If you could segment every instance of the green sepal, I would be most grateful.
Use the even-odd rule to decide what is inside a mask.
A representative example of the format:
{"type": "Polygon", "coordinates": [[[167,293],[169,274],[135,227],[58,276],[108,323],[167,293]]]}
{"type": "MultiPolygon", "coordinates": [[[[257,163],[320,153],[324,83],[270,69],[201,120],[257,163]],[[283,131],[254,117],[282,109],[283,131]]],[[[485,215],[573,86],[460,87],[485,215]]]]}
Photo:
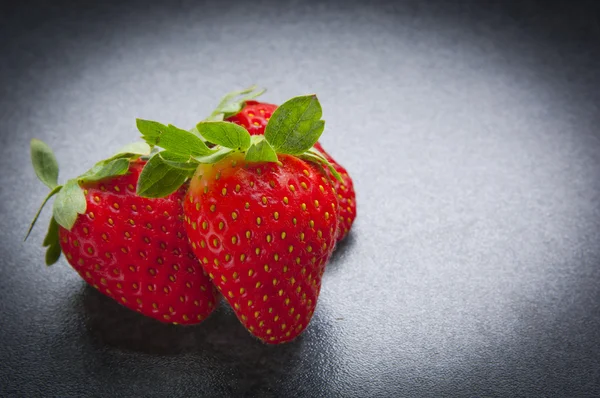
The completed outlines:
{"type": "Polygon", "coordinates": [[[96,182],[110,177],[114,177],[124,175],[128,172],[131,161],[150,154],[152,149],[146,142],[135,142],[124,146],[117,151],[114,155],[107,159],[98,162],[90,169],[78,177],[79,183],[96,182]]]}
{"type": "Polygon", "coordinates": [[[49,227],[46,235],[43,242],[43,247],[47,247],[45,258],[45,263],[49,266],[55,263],[59,259],[61,252],[59,237],[59,225],[53,216],[50,221],[49,227]]]}
{"type": "Polygon", "coordinates": [[[183,130],[171,125],[166,126],[158,122],[140,119],[136,119],[136,124],[138,129],[142,134],[144,140],[151,146],[158,146],[173,153],[191,156],[203,156],[211,154],[213,151],[207,147],[204,141],[197,135],[189,131],[183,130]]]}
{"type": "Polygon", "coordinates": [[[198,163],[207,164],[212,164],[216,163],[224,158],[234,151],[234,150],[225,147],[221,147],[214,153],[212,155],[200,157],[194,157],[194,160],[198,162],[198,163]]]}
{"type": "Polygon", "coordinates": [[[69,231],[72,228],[76,221],[78,214],[84,214],[86,210],[86,200],[83,191],[79,185],[77,179],[71,179],[66,182],[62,188],[57,194],[53,206],[53,216],[57,223],[69,231]]]}
{"type": "Polygon", "coordinates": [[[246,101],[256,98],[264,93],[267,90],[259,88],[255,85],[242,90],[230,92],[223,97],[217,107],[205,121],[221,121],[239,112],[243,107],[246,101]]]}
{"type": "Polygon", "coordinates": [[[39,180],[51,189],[54,189],[58,184],[58,176],[59,170],[56,158],[50,147],[42,141],[37,139],[32,139],[30,142],[31,159],[34,170],[39,180]]]}
{"type": "Polygon", "coordinates": [[[199,131],[198,131],[196,126],[195,126],[189,130],[188,131],[199,138],[204,142],[206,143],[207,140],[201,135],[199,131]]]}
{"type": "Polygon", "coordinates": [[[108,160],[124,157],[124,158],[135,159],[140,157],[149,155],[152,150],[151,146],[145,142],[138,141],[136,142],[130,143],[120,148],[111,158],[107,159],[108,160]]]}
{"type": "Polygon", "coordinates": [[[43,209],[50,198],[56,194],[62,189],[62,185],[57,185],[59,186],[54,187],[46,197],[35,215],[34,218],[31,223],[24,239],[24,241],[26,241],[30,234],[41,213],[42,209],[43,209]]]}
{"type": "Polygon", "coordinates": [[[208,141],[212,143],[224,147],[244,151],[250,147],[251,143],[251,137],[248,131],[243,127],[233,123],[218,121],[216,122],[201,122],[196,125],[197,129],[202,136],[208,141]]]}
{"type": "Polygon", "coordinates": [[[50,246],[55,243],[58,243],[58,236],[59,226],[54,217],[51,217],[49,225],[48,230],[42,244],[43,247],[47,247],[50,246]]]}
{"type": "Polygon", "coordinates": [[[97,163],[90,169],[86,172],[78,177],[79,183],[96,182],[105,179],[105,178],[123,175],[127,173],[129,169],[130,159],[124,157],[105,161],[101,161],[97,163]]]}
{"type": "Polygon", "coordinates": [[[146,157],[145,161],[146,160],[147,160],[155,154],[161,151],[161,149],[159,147],[153,146],[151,151],[149,155],[144,156],[143,158],[146,157]]]}
{"type": "Polygon", "coordinates": [[[268,123],[265,129],[265,137],[277,153],[282,153],[294,155],[299,155],[310,149],[319,139],[324,129],[324,121],[321,120],[322,114],[322,108],[315,94],[306,96],[295,97],[287,101],[275,110],[268,123]]]}
{"type": "Polygon", "coordinates": [[[166,164],[174,168],[189,172],[193,174],[198,166],[198,162],[194,158],[172,153],[167,151],[162,151],[158,154],[166,164]]]}
{"type": "Polygon", "coordinates": [[[160,152],[150,158],[144,167],[139,177],[137,185],[137,194],[142,197],[153,198],[165,197],[176,191],[187,179],[193,175],[193,171],[189,170],[183,170],[170,164],[161,157],[160,152]]]}
{"type": "Polygon", "coordinates": [[[50,246],[46,249],[45,260],[46,266],[50,266],[57,262],[60,257],[61,253],[61,248],[59,242],[58,244],[54,244],[50,246]]]}
{"type": "Polygon", "coordinates": [[[245,160],[249,162],[278,162],[277,154],[268,142],[264,138],[251,146],[246,153],[245,160]]]}
{"type": "Polygon", "coordinates": [[[224,121],[224,120],[226,117],[224,113],[217,113],[215,114],[213,113],[205,119],[202,121],[207,122],[211,122],[224,121]]]}
{"type": "Polygon", "coordinates": [[[343,182],[343,180],[341,176],[329,161],[319,152],[316,149],[312,148],[310,150],[300,155],[299,157],[305,160],[313,162],[327,167],[332,174],[338,181],[343,182]]]}

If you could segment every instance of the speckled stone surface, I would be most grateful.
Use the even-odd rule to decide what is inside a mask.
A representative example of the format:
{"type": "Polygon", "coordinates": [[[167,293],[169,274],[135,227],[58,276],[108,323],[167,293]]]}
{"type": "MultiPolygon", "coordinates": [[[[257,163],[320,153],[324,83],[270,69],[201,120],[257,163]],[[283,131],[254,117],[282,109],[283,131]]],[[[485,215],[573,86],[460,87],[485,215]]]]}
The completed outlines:
{"type": "Polygon", "coordinates": [[[421,396],[576,397],[600,395],[600,32],[596,2],[565,3],[477,1],[257,2],[144,2],[87,4],[59,1],[37,6],[5,5],[0,15],[0,163],[2,227],[0,233],[0,396],[115,397],[267,396],[362,397],[421,396]],[[57,151],[63,178],[73,176],[136,136],[135,117],[149,118],[188,127],[204,117],[224,93],[254,83],[270,88],[264,99],[277,103],[297,94],[318,93],[328,125],[321,143],[352,173],[357,191],[359,216],[349,239],[339,248],[324,277],[321,296],[312,323],[300,339],[284,346],[264,346],[249,336],[225,304],[204,323],[194,327],[166,326],[127,310],[88,287],[63,260],[49,269],[44,266],[41,245],[49,212],[45,212],[27,244],[22,242],[24,233],[46,191],[29,166],[28,142],[33,136],[45,140],[57,151]]]}

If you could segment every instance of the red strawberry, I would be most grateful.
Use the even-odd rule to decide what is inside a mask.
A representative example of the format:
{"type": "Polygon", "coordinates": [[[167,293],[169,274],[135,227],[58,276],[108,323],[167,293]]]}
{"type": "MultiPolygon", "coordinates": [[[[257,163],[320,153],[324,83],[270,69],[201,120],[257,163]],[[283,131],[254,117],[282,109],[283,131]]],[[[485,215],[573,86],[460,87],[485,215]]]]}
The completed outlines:
{"type": "Polygon", "coordinates": [[[337,227],[337,201],[329,180],[312,164],[291,156],[279,155],[280,165],[273,163],[246,163],[242,155],[232,155],[215,164],[199,166],[193,179],[184,204],[186,227],[193,249],[214,282],[233,308],[238,317],[250,332],[263,341],[274,344],[292,340],[306,328],[314,312],[321,285],[321,277],[334,246],[337,227]]]}
{"type": "MultiPolygon", "coordinates": [[[[328,165],[327,160],[312,148],[324,129],[321,108],[316,96],[295,97],[281,105],[271,116],[262,135],[251,137],[246,129],[232,122],[206,121],[199,123],[193,133],[155,122],[138,120],[138,128],[148,143],[161,146],[164,150],[153,155],[141,176],[139,186],[169,186],[155,191],[151,195],[165,195],[176,190],[186,177],[192,177],[184,203],[186,230],[194,252],[245,327],[262,341],[273,344],[290,341],[299,335],[309,324],[316,306],[323,272],[335,245],[339,217],[337,196],[330,180],[317,163],[328,165]],[[184,175],[177,185],[170,181],[184,175]],[[207,145],[199,137],[206,139],[212,145],[207,145]]],[[[229,94],[213,114],[213,120],[225,115],[228,109],[241,108],[241,104],[228,102],[229,94]]]]}
{"type": "Polygon", "coordinates": [[[98,181],[66,183],[61,191],[71,190],[70,199],[85,200],[83,210],[69,230],[56,223],[64,218],[55,208],[50,231],[44,243],[51,246],[49,251],[56,250],[54,256],[46,260],[50,263],[57,260],[62,248],[67,260],[83,279],[101,292],[127,307],[163,322],[187,324],[198,323],[209,315],[216,306],[216,292],[190,248],[185,233],[181,203],[185,193],[184,187],[165,198],[157,199],[142,198],[135,193],[139,176],[145,162],[133,161],[128,166],[129,159],[125,159],[123,175],[104,178],[98,181]],[[55,241],[60,238],[60,249],[55,241]]]}
{"type": "Polygon", "coordinates": [[[278,106],[275,105],[251,100],[246,102],[240,112],[225,119],[225,120],[242,126],[246,128],[250,135],[263,135],[267,124],[271,116],[278,106]]]}
{"type": "MultiPolygon", "coordinates": [[[[356,206],[355,193],[352,180],[345,168],[335,161],[323,148],[318,141],[314,147],[322,153],[342,177],[342,181],[336,180],[328,169],[326,171],[328,175],[333,181],[339,198],[340,211],[339,233],[338,231],[337,241],[343,240],[349,232],[356,216],[356,206]]],[[[240,112],[225,119],[244,127],[249,131],[251,135],[263,135],[267,124],[270,117],[277,108],[277,105],[252,101],[246,101],[240,112]]]]}
{"type": "Polygon", "coordinates": [[[339,207],[339,231],[337,237],[337,241],[343,240],[348,234],[356,217],[356,200],[353,182],[346,169],[334,160],[323,148],[319,142],[318,142],[313,146],[322,153],[325,157],[333,166],[342,178],[342,181],[336,180],[328,168],[326,172],[333,182],[338,196],[339,207]]]}

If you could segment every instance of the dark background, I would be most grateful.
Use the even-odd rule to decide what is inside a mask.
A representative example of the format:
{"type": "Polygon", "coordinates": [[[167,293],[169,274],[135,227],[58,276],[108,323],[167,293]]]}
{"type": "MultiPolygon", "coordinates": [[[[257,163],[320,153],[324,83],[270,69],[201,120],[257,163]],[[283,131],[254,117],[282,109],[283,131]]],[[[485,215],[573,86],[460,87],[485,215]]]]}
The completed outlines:
{"type": "Polygon", "coordinates": [[[1,209],[0,248],[0,396],[137,396],[352,396],[363,397],[416,396],[579,397],[600,395],[600,16],[598,2],[402,1],[291,2],[226,0],[218,2],[21,2],[3,5],[0,20],[0,149],[1,209]],[[44,266],[41,246],[49,211],[26,244],[21,239],[46,191],[29,166],[28,142],[33,136],[45,140],[57,151],[63,179],[78,174],[136,136],[134,118],[143,117],[188,127],[205,117],[224,93],[254,83],[270,88],[264,99],[278,103],[292,96],[314,92],[320,96],[328,126],[321,142],[348,169],[356,184],[359,217],[349,238],[338,250],[324,277],[321,297],[311,325],[297,341],[283,346],[264,346],[249,336],[225,305],[201,325],[187,328],[163,325],[130,312],[86,286],[64,260],[49,269],[44,266]]]}

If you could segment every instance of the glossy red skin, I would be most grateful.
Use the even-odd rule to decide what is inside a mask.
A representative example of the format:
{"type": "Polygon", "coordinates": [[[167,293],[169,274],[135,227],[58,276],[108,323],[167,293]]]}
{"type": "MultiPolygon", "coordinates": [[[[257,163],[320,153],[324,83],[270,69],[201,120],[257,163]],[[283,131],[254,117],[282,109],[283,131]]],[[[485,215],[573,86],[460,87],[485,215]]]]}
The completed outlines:
{"type": "Polygon", "coordinates": [[[183,210],[181,205],[185,192],[184,188],[166,198],[156,199],[141,198],[135,194],[135,187],[144,162],[139,161],[131,164],[129,174],[98,183],[83,185],[87,206],[86,213],[79,216],[71,231],[61,227],[59,231],[61,248],[67,260],[86,282],[126,307],[163,322],[183,324],[199,323],[211,313],[216,305],[217,293],[192,252],[186,237],[183,222],[183,210]]]}
{"type": "MultiPolygon", "coordinates": [[[[339,231],[337,237],[337,241],[343,240],[348,234],[356,217],[356,200],[353,182],[346,169],[334,160],[323,148],[318,142],[313,146],[323,153],[336,170],[341,175],[343,182],[338,181],[327,169],[326,174],[333,180],[338,196],[340,208],[339,212],[340,214],[339,231]]],[[[263,135],[269,118],[277,108],[277,105],[262,103],[255,101],[247,101],[246,104],[239,113],[227,119],[227,120],[243,126],[249,131],[251,135],[263,135]]]]}
{"type": "Polygon", "coordinates": [[[333,166],[340,175],[343,181],[338,181],[328,169],[326,169],[326,173],[332,180],[338,196],[339,208],[339,230],[337,238],[338,242],[344,239],[348,234],[356,217],[356,197],[352,179],[347,172],[345,168],[335,161],[323,148],[321,144],[318,142],[313,146],[322,153],[333,166]]]}
{"type": "Polygon", "coordinates": [[[276,105],[254,101],[246,101],[245,105],[239,113],[226,119],[228,121],[245,127],[251,135],[263,135],[269,119],[277,107],[276,105]]]}
{"type": "Polygon", "coordinates": [[[277,344],[293,340],[306,328],[312,317],[320,290],[322,274],[334,247],[338,221],[337,200],[330,182],[316,166],[291,156],[279,155],[281,166],[275,163],[257,163],[245,165],[242,156],[229,157],[213,165],[200,166],[192,180],[184,205],[186,229],[196,255],[215,284],[230,304],[243,325],[255,336],[268,344],[277,344]]]}

